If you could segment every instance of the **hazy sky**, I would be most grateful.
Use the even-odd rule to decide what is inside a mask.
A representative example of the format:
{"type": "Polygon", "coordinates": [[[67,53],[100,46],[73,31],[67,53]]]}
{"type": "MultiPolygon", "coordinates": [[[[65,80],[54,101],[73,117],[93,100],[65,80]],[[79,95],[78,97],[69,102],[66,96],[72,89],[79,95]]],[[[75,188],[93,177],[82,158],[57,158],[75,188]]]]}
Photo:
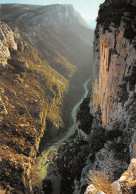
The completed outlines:
{"type": "Polygon", "coordinates": [[[0,3],[14,3],[31,4],[47,5],[52,4],[73,4],[74,8],[81,13],[81,14],[84,18],[84,19],[88,20],[92,20],[94,21],[96,19],[98,11],[99,5],[105,1],[103,0],[0,0],[0,3]]]}

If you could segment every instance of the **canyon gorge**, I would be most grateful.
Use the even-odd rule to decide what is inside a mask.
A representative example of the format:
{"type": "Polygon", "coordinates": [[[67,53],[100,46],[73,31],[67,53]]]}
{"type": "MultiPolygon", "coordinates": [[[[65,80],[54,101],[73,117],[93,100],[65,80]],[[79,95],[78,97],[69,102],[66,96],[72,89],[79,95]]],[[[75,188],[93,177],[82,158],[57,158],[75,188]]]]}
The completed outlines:
{"type": "Polygon", "coordinates": [[[1,4],[0,29],[0,139],[0,193],[17,193],[74,194],[131,194],[136,193],[136,116],[136,0],[107,0],[100,5],[95,32],[89,27],[79,13],[75,11],[72,5],[50,5],[46,6],[11,4],[1,4]]]}
{"type": "Polygon", "coordinates": [[[82,85],[90,75],[92,71],[91,63],[92,59],[92,50],[93,32],[78,13],[73,9],[72,5],[60,5],[40,6],[12,4],[1,4],[0,41],[0,80],[1,95],[0,102],[0,129],[1,139],[0,154],[1,158],[0,179],[1,187],[9,193],[21,193],[38,192],[37,182],[41,177],[38,178],[36,172],[39,170],[36,164],[36,159],[42,152],[44,147],[51,143],[55,143],[55,138],[67,131],[73,121],[71,115],[72,108],[80,99],[85,90],[82,85]]]}

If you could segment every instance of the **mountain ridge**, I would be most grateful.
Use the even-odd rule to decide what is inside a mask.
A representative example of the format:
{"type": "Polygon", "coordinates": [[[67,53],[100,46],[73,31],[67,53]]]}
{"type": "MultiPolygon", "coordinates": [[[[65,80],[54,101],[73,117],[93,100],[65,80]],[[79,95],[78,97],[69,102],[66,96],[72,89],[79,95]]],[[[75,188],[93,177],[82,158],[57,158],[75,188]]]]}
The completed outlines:
{"type": "MultiPolygon", "coordinates": [[[[22,22],[24,16],[24,20],[28,17],[26,16],[30,16],[36,19],[30,21],[32,26],[32,24],[37,24],[40,18],[40,25],[44,26],[53,25],[59,25],[65,22],[70,23],[77,23],[77,22],[86,27],[90,28],[86,23],[85,21],[77,11],[75,10],[74,9],[72,5],[67,4],[61,5],[63,4],[56,4],[44,6],[40,5],[36,5],[18,4],[2,4],[1,7],[1,8],[4,12],[4,8],[5,5],[7,10],[7,5],[10,13],[13,11],[11,10],[15,8],[22,9],[22,8],[27,11],[26,12],[25,14],[21,15],[21,9],[19,14],[18,12],[18,17],[16,22],[18,23],[22,22]]],[[[5,14],[2,11],[1,15],[3,15],[2,19],[2,21],[5,14]]],[[[11,19],[7,17],[9,16],[5,16],[8,21],[9,19],[8,23],[10,20],[11,19]]],[[[16,14],[16,12],[14,9],[14,14],[12,15],[16,14]]],[[[26,20],[25,22],[27,22],[26,20]]]]}

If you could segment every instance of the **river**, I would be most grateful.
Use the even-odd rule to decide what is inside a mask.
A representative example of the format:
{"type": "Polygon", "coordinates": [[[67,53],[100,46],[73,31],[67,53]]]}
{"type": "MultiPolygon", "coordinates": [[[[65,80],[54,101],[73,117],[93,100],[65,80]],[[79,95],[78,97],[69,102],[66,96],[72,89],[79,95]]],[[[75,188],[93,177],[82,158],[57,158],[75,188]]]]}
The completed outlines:
{"type": "Polygon", "coordinates": [[[64,137],[55,143],[55,145],[59,146],[60,145],[65,141],[71,136],[75,133],[76,127],[76,118],[77,110],[82,102],[84,98],[86,98],[88,93],[88,89],[87,87],[88,83],[92,80],[91,79],[90,77],[83,85],[84,89],[84,94],[82,98],[80,100],[74,107],[72,110],[71,116],[72,115],[73,124],[66,133],[64,137]]]}
{"type": "MultiPolygon", "coordinates": [[[[82,97],[78,103],[76,104],[72,110],[71,114],[72,116],[73,123],[71,127],[69,129],[64,135],[65,136],[61,136],[63,137],[57,141],[56,142],[56,143],[47,149],[43,151],[40,157],[39,156],[38,169],[39,173],[42,180],[46,177],[47,173],[47,169],[50,162],[49,163],[50,158],[54,156],[54,154],[60,145],[65,141],[71,136],[75,133],[76,129],[76,118],[77,110],[84,99],[85,98],[87,97],[88,91],[88,87],[87,89],[88,84],[91,80],[91,78],[89,78],[83,85],[84,89],[84,93],[82,97]]],[[[55,176],[53,175],[51,175],[53,179],[56,179],[55,176]]],[[[55,191],[57,192],[55,194],[60,192],[55,191]]],[[[54,185],[60,184],[58,183],[54,185]]],[[[55,180],[55,181],[56,182],[58,180],[55,180]]]]}

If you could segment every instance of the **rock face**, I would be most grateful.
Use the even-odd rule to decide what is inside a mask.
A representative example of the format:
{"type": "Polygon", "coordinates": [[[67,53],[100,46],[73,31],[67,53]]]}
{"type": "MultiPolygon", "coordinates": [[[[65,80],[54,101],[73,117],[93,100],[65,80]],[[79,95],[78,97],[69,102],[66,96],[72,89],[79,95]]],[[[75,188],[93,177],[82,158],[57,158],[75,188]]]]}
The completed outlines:
{"type": "Polygon", "coordinates": [[[74,10],[71,6],[60,5],[46,6],[9,5],[1,5],[0,40],[0,137],[0,186],[0,190],[4,190],[11,193],[27,193],[40,192],[39,185],[39,173],[35,164],[37,153],[42,150],[42,146],[57,136],[59,132],[63,132],[69,124],[67,120],[70,118],[70,110],[77,101],[76,95],[70,96],[76,91],[83,93],[79,86],[90,74],[88,70],[87,75],[84,70],[90,68],[90,63],[89,59],[91,44],[87,42],[92,41],[89,37],[92,32],[85,24],[81,18],[74,10]],[[70,109],[63,111],[63,106],[66,107],[69,105],[70,109]],[[83,79],[79,81],[76,77],[80,77],[81,74],[83,79]],[[87,53],[83,54],[84,49],[87,53]],[[73,101],[69,103],[72,97],[73,101]]]}
{"type": "MultiPolygon", "coordinates": [[[[136,16],[133,11],[136,5],[133,2],[132,4],[127,1],[120,1],[119,3],[111,1],[106,1],[100,8],[98,17],[97,22],[97,27],[95,32],[94,51],[94,70],[92,90],[92,98],[90,104],[90,111],[93,116],[97,116],[99,111],[101,114],[102,126],[108,130],[112,131],[117,130],[121,132],[122,134],[119,141],[125,141],[123,133],[127,138],[126,147],[128,147],[132,138],[132,134],[136,127],[136,122],[134,117],[136,109],[135,108],[136,82],[135,78],[136,74],[136,49],[135,40],[136,38],[134,25],[136,22],[135,18],[132,22],[132,18],[136,16]],[[106,14],[111,14],[111,11],[115,8],[118,13],[109,19],[106,19],[106,14]],[[130,33],[127,32],[131,29],[130,33]],[[128,22],[129,24],[129,30],[128,27],[128,22]],[[109,9],[108,13],[106,11],[109,9]]],[[[133,150],[131,148],[130,152],[133,150]]]]}
{"type": "Polygon", "coordinates": [[[132,158],[129,166],[126,172],[125,171],[117,181],[112,183],[112,185],[113,193],[118,194],[118,193],[120,194],[127,193],[125,194],[130,193],[130,194],[133,193],[131,194],[135,193],[136,189],[136,178],[135,174],[136,166],[136,160],[134,157],[133,160],[132,158]]]}
{"type": "MultiPolygon", "coordinates": [[[[90,108],[90,112],[93,117],[93,121],[91,125],[90,140],[89,141],[91,154],[89,155],[81,175],[80,184],[81,186],[82,184],[83,173],[85,169],[89,168],[88,172],[104,170],[110,177],[112,182],[120,177],[123,172],[127,169],[130,162],[130,158],[135,158],[135,152],[136,134],[135,136],[136,122],[135,116],[136,110],[135,106],[136,90],[136,31],[135,27],[136,23],[136,14],[134,10],[136,9],[136,2],[123,0],[119,1],[106,0],[105,3],[100,6],[100,8],[97,20],[97,26],[95,31],[94,50],[94,69],[93,78],[91,99],[89,104],[90,108]]],[[[120,186],[117,190],[117,181],[114,186],[117,193],[132,193],[134,192],[130,184],[135,182],[135,177],[131,182],[130,178],[123,177],[119,179],[120,186]],[[124,189],[126,186],[126,192],[124,189]]],[[[86,124],[86,130],[81,128],[84,132],[90,129],[86,124]]],[[[87,192],[89,193],[89,189],[94,189],[91,185],[87,192]]],[[[81,187],[78,192],[81,193],[81,187]]],[[[86,175],[83,180],[87,179],[86,175]]]]}
{"type": "Polygon", "coordinates": [[[11,29],[7,24],[0,22],[0,27],[1,25],[0,32],[0,65],[1,67],[6,65],[7,63],[7,61],[10,57],[10,50],[17,50],[17,44],[16,44],[14,35],[11,29]]]}
{"type": "MultiPolygon", "coordinates": [[[[123,111],[133,98],[133,94],[135,90],[135,82],[133,76],[135,73],[135,65],[136,61],[135,54],[136,51],[133,43],[135,36],[133,40],[128,39],[125,35],[127,30],[127,26],[126,19],[131,21],[132,17],[131,12],[127,12],[130,16],[126,17],[122,16],[118,28],[112,23],[108,28],[110,29],[105,30],[103,24],[97,26],[95,37],[94,60],[95,68],[94,73],[93,92],[92,99],[91,103],[93,107],[92,106],[91,112],[96,112],[100,106],[102,114],[102,118],[103,126],[108,126],[108,124],[115,122],[122,119],[122,113],[123,111]]],[[[125,110],[124,113],[125,115],[125,110]]]]}

